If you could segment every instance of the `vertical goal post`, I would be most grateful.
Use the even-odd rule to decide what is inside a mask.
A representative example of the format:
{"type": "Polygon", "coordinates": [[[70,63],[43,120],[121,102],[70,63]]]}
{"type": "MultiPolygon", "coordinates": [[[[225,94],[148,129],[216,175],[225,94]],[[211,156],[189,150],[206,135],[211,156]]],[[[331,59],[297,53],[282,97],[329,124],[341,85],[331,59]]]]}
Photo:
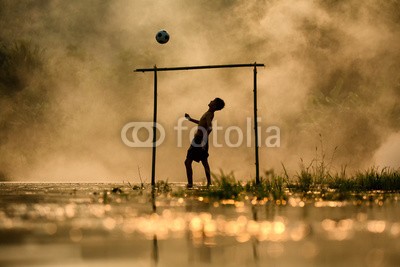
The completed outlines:
{"type": "Polygon", "coordinates": [[[152,163],[151,180],[151,184],[154,188],[155,184],[155,175],[156,153],[156,136],[157,128],[156,130],[157,118],[157,92],[158,88],[157,81],[157,73],[161,71],[171,71],[192,70],[209,69],[232,68],[236,68],[253,67],[253,87],[254,107],[253,105],[254,113],[254,124],[255,146],[255,150],[256,180],[256,184],[260,184],[259,169],[259,149],[258,134],[257,127],[258,129],[257,114],[257,67],[266,67],[263,63],[256,63],[244,64],[238,64],[216,65],[191,66],[177,67],[172,67],[158,68],[156,65],[152,68],[143,68],[135,69],[134,72],[153,72],[154,76],[154,80],[153,123],[152,153],[152,163]]]}

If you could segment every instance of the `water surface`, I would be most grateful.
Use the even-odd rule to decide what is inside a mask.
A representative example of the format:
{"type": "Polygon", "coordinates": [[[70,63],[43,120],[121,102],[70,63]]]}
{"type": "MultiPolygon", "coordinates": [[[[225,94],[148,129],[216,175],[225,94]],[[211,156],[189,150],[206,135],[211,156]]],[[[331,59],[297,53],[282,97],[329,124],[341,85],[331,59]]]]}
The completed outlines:
{"type": "Polygon", "coordinates": [[[400,266],[400,223],[399,194],[385,194],[381,192],[367,192],[362,200],[334,201],[323,201],[292,194],[284,203],[265,199],[257,200],[250,197],[239,200],[218,200],[205,197],[185,197],[183,184],[171,184],[172,192],[153,192],[150,188],[133,190],[126,184],[102,184],[0,183],[0,266],[354,266],[400,266]]]}

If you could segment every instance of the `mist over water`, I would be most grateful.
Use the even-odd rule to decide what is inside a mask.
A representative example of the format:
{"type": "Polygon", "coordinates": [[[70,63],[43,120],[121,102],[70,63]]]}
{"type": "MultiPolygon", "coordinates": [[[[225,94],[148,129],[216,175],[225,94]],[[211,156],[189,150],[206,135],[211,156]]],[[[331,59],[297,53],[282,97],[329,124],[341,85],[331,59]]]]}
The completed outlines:
{"type": "MultiPolygon", "coordinates": [[[[139,168],[142,179],[150,181],[151,148],[128,148],[120,139],[121,128],[130,121],[151,121],[153,114],[153,76],[149,73],[134,73],[133,69],[140,68],[242,63],[264,63],[267,67],[258,69],[258,109],[263,145],[268,135],[264,129],[273,125],[281,128],[280,148],[260,148],[260,170],[273,168],[280,173],[282,161],[291,172],[297,171],[300,157],[308,161],[323,154],[335,166],[347,165],[349,170],[363,169],[373,165],[399,167],[400,150],[392,149],[400,144],[400,1],[160,1],[12,1],[0,0],[0,180],[29,181],[124,181],[139,182],[139,168]],[[159,29],[167,29],[172,39],[165,45],[158,44],[153,37],[159,29]]],[[[221,97],[227,102],[224,110],[216,112],[214,118],[223,129],[235,125],[246,128],[246,118],[253,116],[252,69],[207,70],[158,73],[158,120],[166,130],[166,140],[157,150],[157,178],[185,182],[184,161],[189,143],[189,130],[185,131],[182,147],[178,147],[175,127],[179,118],[186,112],[195,118],[200,118],[212,98],[221,97]]],[[[233,170],[239,179],[254,177],[254,148],[248,148],[245,141],[239,148],[210,147],[210,165],[213,172],[233,170]]],[[[204,174],[200,165],[194,168],[194,181],[202,181],[204,174]]],[[[224,140],[224,131],[218,134],[218,140],[224,140]]],[[[183,122],[190,129],[194,124],[183,122]]]]}

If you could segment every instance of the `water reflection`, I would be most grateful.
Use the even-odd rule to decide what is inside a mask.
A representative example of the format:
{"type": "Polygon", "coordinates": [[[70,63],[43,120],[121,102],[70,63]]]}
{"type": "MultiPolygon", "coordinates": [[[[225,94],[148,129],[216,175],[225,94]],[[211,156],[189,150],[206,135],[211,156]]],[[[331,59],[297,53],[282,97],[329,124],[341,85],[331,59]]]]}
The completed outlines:
{"type": "MultiPolygon", "coordinates": [[[[212,220],[212,217],[210,212],[211,206],[209,203],[205,202],[203,197],[198,197],[196,201],[184,203],[185,206],[184,210],[185,214],[176,215],[175,219],[182,220],[181,228],[176,230],[185,232],[186,241],[188,249],[187,261],[189,266],[197,263],[208,264],[212,262],[212,247],[215,247],[216,243],[215,238],[217,228],[216,222],[212,220]]],[[[171,210],[168,214],[172,214],[171,210]]]]}
{"type": "Polygon", "coordinates": [[[159,260],[159,256],[158,243],[157,235],[154,235],[153,238],[153,243],[152,252],[151,256],[155,265],[157,265],[159,260]]]}
{"type": "MultiPolygon", "coordinates": [[[[121,222],[119,227],[127,233],[132,233],[134,230],[142,234],[147,238],[153,238],[154,235],[159,236],[163,240],[177,236],[186,231],[190,232],[194,243],[198,243],[205,237],[211,238],[217,236],[234,237],[236,241],[240,243],[249,241],[253,237],[260,241],[285,241],[290,240],[295,241],[299,241],[308,236],[311,232],[311,225],[301,221],[290,221],[286,216],[276,216],[271,220],[258,220],[257,213],[257,209],[252,209],[253,215],[253,219],[249,219],[245,216],[241,215],[234,219],[229,219],[221,215],[214,216],[210,213],[206,212],[194,213],[176,213],[166,208],[160,215],[156,213],[149,215],[145,215],[121,222]],[[135,230],[132,226],[136,225],[135,230]]],[[[350,218],[336,220],[327,218],[322,220],[318,226],[315,221],[313,225],[320,228],[316,230],[321,231],[326,233],[329,239],[346,239],[351,238],[356,231],[360,232],[367,231],[373,233],[382,233],[389,232],[397,236],[400,231],[398,222],[387,222],[383,220],[357,220],[350,218]]],[[[103,221],[103,226],[108,230],[112,230],[117,224],[116,220],[106,217],[103,221]]]]}
{"type": "Polygon", "coordinates": [[[258,219],[257,208],[254,204],[252,207],[252,218],[254,223],[249,223],[247,230],[252,237],[252,241],[253,257],[255,262],[258,262],[259,258],[259,250],[258,252],[259,243],[258,239],[254,237],[254,234],[258,231],[258,227],[257,223],[256,223],[258,219]]]}
{"type": "MultiPolygon", "coordinates": [[[[129,261],[144,257],[154,265],[166,265],[181,266],[233,262],[233,266],[262,265],[266,262],[284,266],[297,264],[297,266],[324,265],[327,258],[334,263],[339,259],[349,264],[355,258],[366,265],[368,261],[389,266],[399,261],[400,247],[397,242],[400,235],[400,216],[397,194],[380,197],[354,201],[330,201],[305,199],[301,196],[290,196],[285,203],[263,199],[259,201],[252,199],[218,201],[202,197],[177,197],[155,190],[132,190],[128,188],[113,191],[109,185],[84,185],[80,188],[75,185],[46,186],[8,185],[3,189],[0,199],[0,266],[9,263],[23,265],[19,256],[24,249],[40,248],[46,245],[63,244],[81,252],[73,254],[84,262],[104,257],[129,261]]],[[[46,266],[46,262],[65,260],[61,254],[42,256],[36,249],[34,258],[29,253],[37,266],[46,266]]]]}
{"type": "MultiPolygon", "coordinates": [[[[159,259],[159,255],[158,240],[156,232],[153,236],[152,251],[151,256],[155,266],[157,266],[159,259]]],[[[153,212],[152,217],[158,218],[157,212],[156,199],[156,188],[152,187],[151,191],[151,195],[152,211],[153,212]]]]}

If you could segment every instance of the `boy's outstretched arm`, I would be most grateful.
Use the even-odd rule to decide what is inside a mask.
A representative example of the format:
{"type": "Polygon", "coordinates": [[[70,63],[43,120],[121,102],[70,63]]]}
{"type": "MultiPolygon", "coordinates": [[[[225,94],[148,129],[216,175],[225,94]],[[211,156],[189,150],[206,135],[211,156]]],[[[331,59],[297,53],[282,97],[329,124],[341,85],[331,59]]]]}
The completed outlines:
{"type": "Polygon", "coordinates": [[[185,118],[192,122],[196,124],[199,124],[199,120],[198,120],[191,118],[189,114],[185,113],[185,118]]]}

